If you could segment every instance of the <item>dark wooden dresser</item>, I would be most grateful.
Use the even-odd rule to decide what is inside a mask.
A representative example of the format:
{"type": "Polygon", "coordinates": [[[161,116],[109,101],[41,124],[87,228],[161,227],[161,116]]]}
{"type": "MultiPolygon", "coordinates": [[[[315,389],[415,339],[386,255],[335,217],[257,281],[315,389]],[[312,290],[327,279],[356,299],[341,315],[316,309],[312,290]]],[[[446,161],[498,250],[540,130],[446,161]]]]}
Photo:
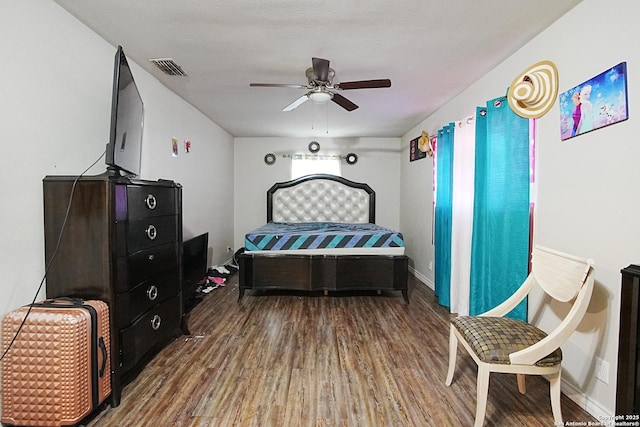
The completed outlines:
{"type": "Polygon", "coordinates": [[[106,301],[110,307],[112,378],[112,407],[120,404],[122,386],[136,375],[154,354],[180,333],[183,314],[181,295],[182,217],[182,198],[181,186],[171,181],[144,181],[106,175],[77,178],[73,176],[48,176],[43,179],[46,274],[46,297],[72,296],[106,301]],[[67,217],[61,239],[59,233],[67,217]]]}

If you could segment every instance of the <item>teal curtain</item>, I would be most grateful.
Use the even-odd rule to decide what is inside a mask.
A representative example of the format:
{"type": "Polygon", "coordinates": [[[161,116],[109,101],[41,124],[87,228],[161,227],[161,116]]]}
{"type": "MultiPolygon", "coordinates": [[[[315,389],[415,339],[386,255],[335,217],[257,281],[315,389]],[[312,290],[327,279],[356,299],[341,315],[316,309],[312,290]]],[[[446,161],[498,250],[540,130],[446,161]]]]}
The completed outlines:
{"type": "MultiPolygon", "coordinates": [[[[476,315],[496,306],[509,297],[522,284],[528,273],[529,241],[529,192],[530,178],[529,147],[529,121],[516,115],[509,106],[505,96],[487,102],[487,106],[477,108],[473,231],[471,256],[470,299],[469,313],[476,315]]],[[[527,301],[525,299],[508,316],[527,321],[527,301]]]]}
{"type": "Polygon", "coordinates": [[[435,294],[438,299],[438,303],[449,308],[450,303],[451,259],[452,215],[453,169],[453,150],[455,123],[451,123],[438,131],[436,158],[436,176],[437,184],[435,214],[435,245],[434,266],[435,294]]]}

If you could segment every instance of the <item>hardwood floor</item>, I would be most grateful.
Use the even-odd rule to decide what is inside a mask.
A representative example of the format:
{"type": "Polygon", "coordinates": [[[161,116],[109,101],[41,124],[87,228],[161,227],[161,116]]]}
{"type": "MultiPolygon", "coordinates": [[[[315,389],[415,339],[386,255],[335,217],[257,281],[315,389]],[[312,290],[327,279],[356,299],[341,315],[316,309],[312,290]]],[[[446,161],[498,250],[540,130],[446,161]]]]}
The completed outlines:
{"type": "MultiPolygon", "coordinates": [[[[470,357],[459,349],[454,383],[449,388],[444,385],[448,361],[448,335],[450,314],[436,302],[433,292],[410,275],[410,306],[404,302],[400,293],[319,295],[283,293],[260,294],[248,292],[240,304],[236,302],[238,291],[236,274],[225,287],[213,291],[191,313],[189,327],[192,335],[178,338],[157,355],[135,380],[125,387],[120,407],[103,410],[87,426],[442,426],[472,426],[475,412],[476,367],[470,357]]],[[[527,395],[518,394],[515,376],[492,374],[485,426],[553,426],[547,381],[539,377],[527,377],[527,395]]],[[[596,421],[563,394],[562,406],[564,421],[596,421]]]]}

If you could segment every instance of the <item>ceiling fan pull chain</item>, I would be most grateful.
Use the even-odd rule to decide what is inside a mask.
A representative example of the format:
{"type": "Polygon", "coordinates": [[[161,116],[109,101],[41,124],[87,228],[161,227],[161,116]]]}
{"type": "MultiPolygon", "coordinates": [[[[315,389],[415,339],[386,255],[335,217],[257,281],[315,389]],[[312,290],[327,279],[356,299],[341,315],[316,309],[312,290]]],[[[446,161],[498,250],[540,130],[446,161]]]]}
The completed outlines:
{"type": "Polygon", "coordinates": [[[325,132],[327,136],[329,134],[328,130],[329,126],[328,104],[325,105],[326,119],[326,128],[325,132]]]}

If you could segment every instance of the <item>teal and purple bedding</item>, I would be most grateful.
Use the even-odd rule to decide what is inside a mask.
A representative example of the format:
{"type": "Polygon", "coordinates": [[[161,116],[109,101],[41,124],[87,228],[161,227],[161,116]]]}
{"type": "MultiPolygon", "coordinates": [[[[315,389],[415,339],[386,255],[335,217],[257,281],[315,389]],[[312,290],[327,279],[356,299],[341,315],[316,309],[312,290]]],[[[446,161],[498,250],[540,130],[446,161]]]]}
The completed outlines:
{"type": "Polygon", "coordinates": [[[246,234],[244,243],[246,251],[256,251],[281,253],[285,251],[289,253],[293,252],[327,254],[386,254],[395,255],[404,253],[404,242],[402,233],[369,223],[302,222],[295,223],[285,222],[271,222],[246,234]]]}

